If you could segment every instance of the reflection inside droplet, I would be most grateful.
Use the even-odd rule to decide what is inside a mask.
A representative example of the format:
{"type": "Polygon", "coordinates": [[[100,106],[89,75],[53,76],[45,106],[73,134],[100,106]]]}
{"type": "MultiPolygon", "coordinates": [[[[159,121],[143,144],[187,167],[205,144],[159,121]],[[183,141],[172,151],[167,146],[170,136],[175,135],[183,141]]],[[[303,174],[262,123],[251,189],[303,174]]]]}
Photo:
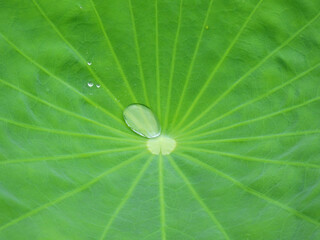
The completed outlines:
{"type": "Polygon", "coordinates": [[[159,136],[161,132],[161,128],[158,120],[152,111],[147,107],[141,104],[133,104],[131,105],[130,105],[124,110],[123,115],[125,121],[128,126],[136,133],[142,136],[149,138],[154,138],[159,136]]]}
{"type": "Polygon", "coordinates": [[[88,82],[88,84],[87,84],[90,88],[93,87],[94,84],[92,82],[88,82]]]}
{"type": "Polygon", "coordinates": [[[93,64],[90,62],[87,63],[89,66],[93,64]]]}
{"type": "Polygon", "coordinates": [[[97,83],[96,87],[99,88],[102,86],[98,84],[97,83]]]}

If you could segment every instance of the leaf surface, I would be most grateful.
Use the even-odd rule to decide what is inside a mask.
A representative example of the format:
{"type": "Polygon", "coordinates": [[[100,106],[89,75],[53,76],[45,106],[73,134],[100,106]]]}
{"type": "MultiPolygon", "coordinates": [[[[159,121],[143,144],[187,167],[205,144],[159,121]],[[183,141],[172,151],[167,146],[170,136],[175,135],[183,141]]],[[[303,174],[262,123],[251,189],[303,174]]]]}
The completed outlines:
{"type": "Polygon", "coordinates": [[[110,0],[0,1],[0,184],[0,239],[110,239],[115,240],[198,239],[262,240],[285,239],[320,239],[320,123],[319,53],[320,35],[320,2],[315,0],[200,0],[152,0],[110,0]],[[134,102],[148,106],[159,118],[162,132],[175,140],[178,146],[169,156],[152,155],[147,148],[147,139],[137,135],[127,127],[122,117],[123,109],[134,102]]]}

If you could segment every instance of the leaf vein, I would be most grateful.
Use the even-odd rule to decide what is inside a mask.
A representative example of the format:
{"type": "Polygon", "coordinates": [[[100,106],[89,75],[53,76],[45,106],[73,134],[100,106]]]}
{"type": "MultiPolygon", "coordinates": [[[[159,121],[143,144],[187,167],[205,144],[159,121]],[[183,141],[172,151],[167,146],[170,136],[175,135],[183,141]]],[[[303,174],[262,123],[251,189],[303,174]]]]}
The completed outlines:
{"type": "Polygon", "coordinates": [[[239,159],[249,161],[259,162],[272,164],[281,165],[287,165],[297,167],[311,168],[315,168],[319,169],[320,165],[313,164],[301,162],[290,161],[274,160],[262,158],[247,156],[232,153],[226,152],[224,152],[200,148],[188,147],[189,148],[183,147],[181,147],[187,151],[190,150],[194,150],[200,152],[213,154],[223,156],[227,156],[227,157],[239,159]]]}
{"type": "Polygon", "coordinates": [[[144,165],[134,180],[132,184],[122,200],[109,220],[100,238],[100,240],[103,240],[106,236],[113,222],[120,212],[126,203],[130,198],[135,189],[143,175],[149,166],[153,157],[151,156],[147,162],[144,165]]]}
{"type": "Polygon", "coordinates": [[[37,67],[49,76],[59,81],[60,82],[75,93],[82,97],[83,99],[93,106],[97,108],[109,116],[116,121],[122,124],[123,124],[123,120],[119,118],[112,114],[104,108],[99,105],[86,96],[75,88],[59,77],[55,75],[27,55],[21,50],[12,42],[6,37],[1,33],[0,32],[0,36],[16,51],[27,60],[31,63],[37,67]]]}
{"type": "Polygon", "coordinates": [[[186,185],[189,189],[194,197],[202,207],[207,214],[209,215],[212,220],[216,225],[223,235],[224,235],[225,239],[229,240],[230,239],[228,235],[223,227],[212,212],[210,210],[206,204],[204,202],[196,191],[192,186],[192,185],[188,179],[183,173],[176,163],[174,162],[173,158],[169,155],[168,159],[173,167],[183,180],[186,184],[186,185]]]}
{"type": "MultiPolygon", "coordinates": [[[[186,130],[188,128],[203,117],[204,116],[218,103],[228,95],[239,83],[250,75],[269,59],[271,57],[278,52],[287,45],[316,20],[317,20],[320,15],[320,11],[318,14],[309,21],[278,47],[265,57],[257,64],[236,81],[222,94],[208,107],[203,111],[191,122],[180,131],[182,131],[186,130]]],[[[189,113],[191,108],[189,108],[188,111],[189,113]]],[[[181,120],[180,125],[183,124],[181,120]]]]}
{"type": "MultiPolygon", "coordinates": [[[[242,26],[229,46],[215,67],[198,94],[197,94],[195,99],[190,106],[187,111],[183,118],[177,126],[178,129],[182,124],[183,124],[185,120],[189,115],[205,91],[213,79],[215,75],[220,68],[226,58],[229,54],[231,50],[238,40],[244,30],[248,24],[254,14],[259,7],[263,0],[259,0],[258,2],[249,15],[242,26]]],[[[214,106],[213,103],[212,106],[214,106]]],[[[210,108],[212,108],[211,105],[210,108]]]]}
{"type": "Polygon", "coordinates": [[[86,183],[81,185],[73,190],[68,192],[57,198],[42,205],[31,210],[24,214],[19,217],[16,218],[1,226],[0,227],[0,231],[4,231],[3,230],[16,224],[27,218],[36,214],[41,211],[58,204],[59,203],[75,195],[76,194],[81,192],[85,190],[100,180],[107,175],[115,171],[124,167],[134,161],[145,153],[141,154],[139,154],[133,157],[128,160],[121,163],[116,166],[111,168],[86,183]]]}
{"type": "Polygon", "coordinates": [[[182,157],[200,165],[206,169],[229,181],[231,182],[246,192],[255,196],[272,204],[277,206],[298,217],[315,225],[320,226],[320,222],[300,212],[299,211],[273,199],[245,185],[239,181],[219,170],[207,164],[188,155],[182,154],[178,154],[182,157]]]}
{"type": "Polygon", "coordinates": [[[106,87],[106,86],[103,82],[92,69],[87,63],[87,62],[83,57],[73,46],[62,34],[55,24],[52,22],[48,16],[37,2],[36,0],[32,0],[32,1],[41,14],[54,30],[58,35],[68,46],[79,58],[87,69],[91,74],[96,81],[100,84],[115,104],[116,103],[122,110],[123,108],[123,107],[121,103],[117,101],[116,102],[116,98],[110,90],[110,89],[106,87]]]}
{"type": "Polygon", "coordinates": [[[216,129],[200,134],[197,135],[197,137],[203,136],[207,136],[213,133],[221,132],[224,131],[251,123],[262,120],[274,117],[274,116],[289,112],[291,111],[299,108],[312,103],[316,101],[320,100],[320,96],[311,99],[304,102],[278,111],[255,118],[240,122],[224,127],[216,129]]]}
{"type": "MultiPolygon", "coordinates": [[[[206,127],[224,118],[241,109],[258,101],[269,96],[270,95],[282,89],[288,85],[301,78],[305,76],[320,66],[320,63],[318,63],[299,74],[293,78],[274,88],[258,97],[251,100],[234,108],[233,109],[206,123],[185,133],[184,135],[190,134],[206,127]]],[[[190,127],[192,123],[190,122],[190,127]]],[[[187,129],[187,128],[188,127],[184,128],[187,129]]]]}
{"type": "Polygon", "coordinates": [[[194,51],[193,56],[190,63],[186,78],[186,80],[183,87],[175,113],[174,117],[172,121],[172,125],[174,126],[181,108],[182,103],[184,99],[185,93],[189,84],[190,79],[193,68],[196,58],[200,45],[203,35],[208,18],[212,8],[213,0],[210,0],[210,1],[206,15],[204,20],[198,40],[194,51]]]}

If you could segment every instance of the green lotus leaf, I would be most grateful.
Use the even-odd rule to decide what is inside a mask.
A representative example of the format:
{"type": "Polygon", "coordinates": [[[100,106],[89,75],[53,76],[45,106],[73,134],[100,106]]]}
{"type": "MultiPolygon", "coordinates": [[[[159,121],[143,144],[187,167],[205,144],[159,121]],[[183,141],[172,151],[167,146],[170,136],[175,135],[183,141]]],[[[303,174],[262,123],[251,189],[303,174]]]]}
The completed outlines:
{"type": "Polygon", "coordinates": [[[39,239],[44,240],[96,239],[125,240],[210,240],[214,239],[241,240],[320,240],[320,97],[320,0],[106,0],[0,1],[0,239],[7,240],[39,239]],[[135,103],[146,105],[159,120],[160,127],[140,119],[135,123],[139,131],[162,128],[160,138],[147,139],[130,130],[123,118],[123,110],[135,103]]]}

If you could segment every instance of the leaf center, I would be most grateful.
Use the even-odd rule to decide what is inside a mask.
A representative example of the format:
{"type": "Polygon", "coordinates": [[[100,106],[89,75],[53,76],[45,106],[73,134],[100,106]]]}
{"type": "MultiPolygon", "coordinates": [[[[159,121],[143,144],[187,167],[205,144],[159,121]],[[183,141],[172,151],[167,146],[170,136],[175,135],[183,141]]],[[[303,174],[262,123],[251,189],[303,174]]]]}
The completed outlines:
{"type": "Polygon", "coordinates": [[[169,155],[176,147],[176,142],[174,139],[167,136],[163,136],[161,135],[160,137],[151,139],[148,140],[147,143],[148,150],[153,154],[158,155],[160,154],[165,155],[169,155]]]}

